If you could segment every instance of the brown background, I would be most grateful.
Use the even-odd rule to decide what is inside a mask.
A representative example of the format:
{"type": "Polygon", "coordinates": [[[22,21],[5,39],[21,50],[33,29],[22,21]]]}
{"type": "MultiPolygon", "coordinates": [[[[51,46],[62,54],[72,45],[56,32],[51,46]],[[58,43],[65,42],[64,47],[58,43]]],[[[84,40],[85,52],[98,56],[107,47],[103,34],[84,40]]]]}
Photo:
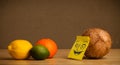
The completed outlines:
{"type": "Polygon", "coordinates": [[[84,30],[88,28],[95,27],[97,27],[105,29],[112,35],[113,43],[112,48],[120,48],[120,4],[119,0],[0,0],[0,48],[7,48],[7,46],[12,40],[19,39],[26,39],[32,42],[33,44],[38,40],[45,37],[50,38],[56,41],[60,49],[61,48],[71,48],[71,47],[75,40],[75,38],[77,35],[81,35],[84,30]]]}

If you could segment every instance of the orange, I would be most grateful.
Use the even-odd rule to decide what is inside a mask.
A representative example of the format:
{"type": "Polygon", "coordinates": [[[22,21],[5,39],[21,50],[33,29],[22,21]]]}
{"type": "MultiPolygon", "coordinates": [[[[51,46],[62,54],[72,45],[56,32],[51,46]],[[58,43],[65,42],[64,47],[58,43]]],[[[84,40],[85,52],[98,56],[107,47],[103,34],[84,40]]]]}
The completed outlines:
{"type": "Polygon", "coordinates": [[[36,44],[37,45],[41,44],[42,45],[46,47],[49,51],[50,53],[49,58],[52,58],[56,53],[58,49],[56,42],[51,39],[47,38],[43,38],[43,39],[38,40],[36,44]]]}

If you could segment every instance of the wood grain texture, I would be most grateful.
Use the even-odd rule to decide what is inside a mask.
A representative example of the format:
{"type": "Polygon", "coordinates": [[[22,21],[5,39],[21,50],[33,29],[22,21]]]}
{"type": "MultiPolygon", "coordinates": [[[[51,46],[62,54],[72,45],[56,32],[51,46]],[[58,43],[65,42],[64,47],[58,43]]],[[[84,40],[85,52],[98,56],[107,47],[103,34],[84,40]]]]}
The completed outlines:
{"type": "Polygon", "coordinates": [[[69,59],[68,60],[67,56],[70,50],[68,49],[59,49],[57,53],[54,58],[43,60],[34,60],[31,58],[28,60],[16,60],[12,59],[10,55],[9,55],[7,50],[5,49],[0,49],[0,65],[120,65],[120,49],[111,49],[111,52],[104,57],[105,58],[99,59],[83,59],[82,61],[69,59]]]}

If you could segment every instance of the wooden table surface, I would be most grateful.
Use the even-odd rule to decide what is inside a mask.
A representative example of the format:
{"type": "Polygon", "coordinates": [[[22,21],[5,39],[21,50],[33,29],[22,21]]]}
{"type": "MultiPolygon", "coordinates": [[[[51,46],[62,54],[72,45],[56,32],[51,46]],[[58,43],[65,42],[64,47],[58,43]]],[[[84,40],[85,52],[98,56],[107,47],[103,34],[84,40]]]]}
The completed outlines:
{"type": "Polygon", "coordinates": [[[16,60],[12,59],[10,55],[9,55],[7,50],[5,49],[0,49],[0,65],[120,65],[120,49],[111,49],[110,53],[105,56],[104,58],[100,59],[83,59],[82,61],[78,60],[76,60],[68,59],[67,56],[70,50],[68,49],[59,49],[57,53],[54,58],[50,59],[42,60],[34,60],[31,58],[28,60],[16,60]]]}

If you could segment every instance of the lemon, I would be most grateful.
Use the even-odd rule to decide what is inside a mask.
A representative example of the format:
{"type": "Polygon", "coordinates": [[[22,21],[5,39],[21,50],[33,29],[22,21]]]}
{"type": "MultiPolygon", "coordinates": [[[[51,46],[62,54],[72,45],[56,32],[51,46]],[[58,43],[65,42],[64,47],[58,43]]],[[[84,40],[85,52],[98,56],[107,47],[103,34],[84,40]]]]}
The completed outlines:
{"type": "Polygon", "coordinates": [[[32,46],[34,47],[30,50],[30,54],[34,59],[38,60],[42,60],[48,58],[50,54],[49,50],[44,46],[42,45],[35,45],[37,46],[32,46]]]}
{"type": "Polygon", "coordinates": [[[26,59],[30,56],[29,53],[29,52],[32,47],[32,45],[29,41],[25,40],[15,40],[11,42],[8,46],[8,50],[11,56],[15,59],[26,59]]]}

